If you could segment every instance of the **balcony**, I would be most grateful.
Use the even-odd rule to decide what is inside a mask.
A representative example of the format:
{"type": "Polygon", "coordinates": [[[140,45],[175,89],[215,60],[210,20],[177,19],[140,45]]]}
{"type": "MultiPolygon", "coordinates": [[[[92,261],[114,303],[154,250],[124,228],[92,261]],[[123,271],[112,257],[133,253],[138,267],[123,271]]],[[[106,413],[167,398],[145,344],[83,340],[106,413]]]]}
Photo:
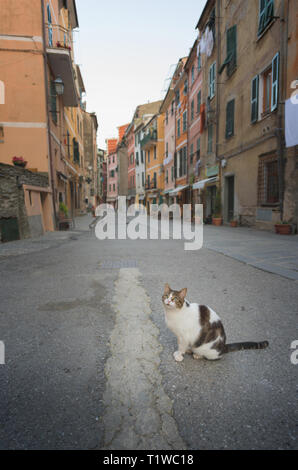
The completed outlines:
{"type": "Polygon", "coordinates": [[[158,131],[155,130],[151,131],[147,134],[144,137],[141,141],[141,148],[146,150],[147,149],[148,149],[157,143],[157,132],[158,131]]]}
{"type": "Polygon", "coordinates": [[[145,190],[152,190],[157,189],[157,183],[156,181],[152,181],[149,183],[147,182],[145,186],[145,190]]]}
{"type": "Polygon", "coordinates": [[[55,78],[60,77],[64,84],[64,88],[63,101],[65,106],[70,107],[78,107],[78,96],[74,77],[73,66],[73,61],[71,53],[72,48],[71,44],[71,36],[68,30],[58,25],[46,24],[46,49],[48,60],[55,78]]]}

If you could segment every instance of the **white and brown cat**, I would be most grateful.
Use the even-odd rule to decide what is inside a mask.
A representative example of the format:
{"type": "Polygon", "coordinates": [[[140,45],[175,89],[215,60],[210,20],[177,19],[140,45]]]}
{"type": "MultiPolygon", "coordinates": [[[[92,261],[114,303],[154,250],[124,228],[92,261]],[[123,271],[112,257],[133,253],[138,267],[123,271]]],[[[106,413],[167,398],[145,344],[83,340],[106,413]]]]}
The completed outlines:
{"type": "Polygon", "coordinates": [[[166,283],[163,297],[162,298],[165,311],[165,317],[167,326],[176,336],[178,340],[178,349],[174,354],[175,360],[179,362],[183,360],[185,353],[192,353],[195,359],[205,358],[209,360],[215,360],[220,359],[225,353],[247,349],[264,349],[270,344],[266,341],[260,342],[245,342],[226,344],[226,337],[223,325],[219,317],[210,307],[194,303],[190,303],[185,299],[187,291],[186,287],[179,291],[172,290],[166,283]]]}

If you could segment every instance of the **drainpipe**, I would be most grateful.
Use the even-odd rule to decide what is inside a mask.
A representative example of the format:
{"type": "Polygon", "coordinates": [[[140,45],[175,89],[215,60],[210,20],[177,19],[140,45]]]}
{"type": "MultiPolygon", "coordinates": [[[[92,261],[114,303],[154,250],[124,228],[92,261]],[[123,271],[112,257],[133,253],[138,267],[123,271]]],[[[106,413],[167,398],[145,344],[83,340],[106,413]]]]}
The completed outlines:
{"type": "Polygon", "coordinates": [[[280,42],[281,46],[280,55],[280,65],[279,69],[280,79],[279,91],[278,114],[277,122],[279,127],[276,129],[277,145],[278,167],[279,202],[280,217],[283,222],[284,202],[284,134],[283,130],[285,102],[286,96],[287,78],[287,48],[288,24],[289,0],[287,2],[287,12],[285,15],[285,0],[282,0],[281,5],[280,33],[280,42]]]}
{"type": "Polygon", "coordinates": [[[51,139],[50,120],[50,115],[49,117],[50,112],[49,99],[48,88],[49,80],[47,66],[46,40],[45,19],[44,0],[41,0],[42,22],[43,45],[44,67],[44,84],[46,103],[47,124],[48,136],[48,147],[49,157],[50,177],[52,193],[53,208],[54,216],[54,226],[57,230],[57,217],[55,195],[54,168],[53,162],[52,149],[51,139]]]}

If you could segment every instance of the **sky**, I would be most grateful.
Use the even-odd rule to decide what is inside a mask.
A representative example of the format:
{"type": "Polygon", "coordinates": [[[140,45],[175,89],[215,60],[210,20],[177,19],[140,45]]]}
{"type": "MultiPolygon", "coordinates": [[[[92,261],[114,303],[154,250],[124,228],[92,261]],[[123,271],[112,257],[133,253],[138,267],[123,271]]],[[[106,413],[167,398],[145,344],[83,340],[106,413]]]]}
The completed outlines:
{"type": "Polygon", "coordinates": [[[162,99],[165,94],[165,81],[180,57],[187,56],[197,36],[196,25],[206,2],[206,0],[135,0],[76,0],[80,28],[74,34],[76,64],[80,65],[86,91],[87,111],[96,113],[99,121],[98,140],[98,148],[106,148],[105,139],[117,137],[117,126],[130,123],[137,105],[162,99]]]}

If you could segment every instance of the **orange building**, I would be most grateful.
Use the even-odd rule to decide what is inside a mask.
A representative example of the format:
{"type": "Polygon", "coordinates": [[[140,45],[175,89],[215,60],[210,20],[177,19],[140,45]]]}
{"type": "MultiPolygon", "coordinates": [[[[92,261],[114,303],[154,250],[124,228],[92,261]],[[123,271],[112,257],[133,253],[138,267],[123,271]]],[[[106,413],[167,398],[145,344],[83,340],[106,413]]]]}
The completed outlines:
{"type": "Polygon", "coordinates": [[[84,178],[83,104],[81,99],[85,89],[79,68],[74,63],[72,30],[78,27],[78,21],[75,0],[21,0],[1,0],[0,31],[0,82],[4,92],[3,104],[0,104],[0,162],[12,165],[13,156],[22,156],[27,162],[27,169],[44,173],[49,175],[54,225],[57,223],[60,203],[66,203],[71,215],[84,210],[85,185],[84,178]]]}

